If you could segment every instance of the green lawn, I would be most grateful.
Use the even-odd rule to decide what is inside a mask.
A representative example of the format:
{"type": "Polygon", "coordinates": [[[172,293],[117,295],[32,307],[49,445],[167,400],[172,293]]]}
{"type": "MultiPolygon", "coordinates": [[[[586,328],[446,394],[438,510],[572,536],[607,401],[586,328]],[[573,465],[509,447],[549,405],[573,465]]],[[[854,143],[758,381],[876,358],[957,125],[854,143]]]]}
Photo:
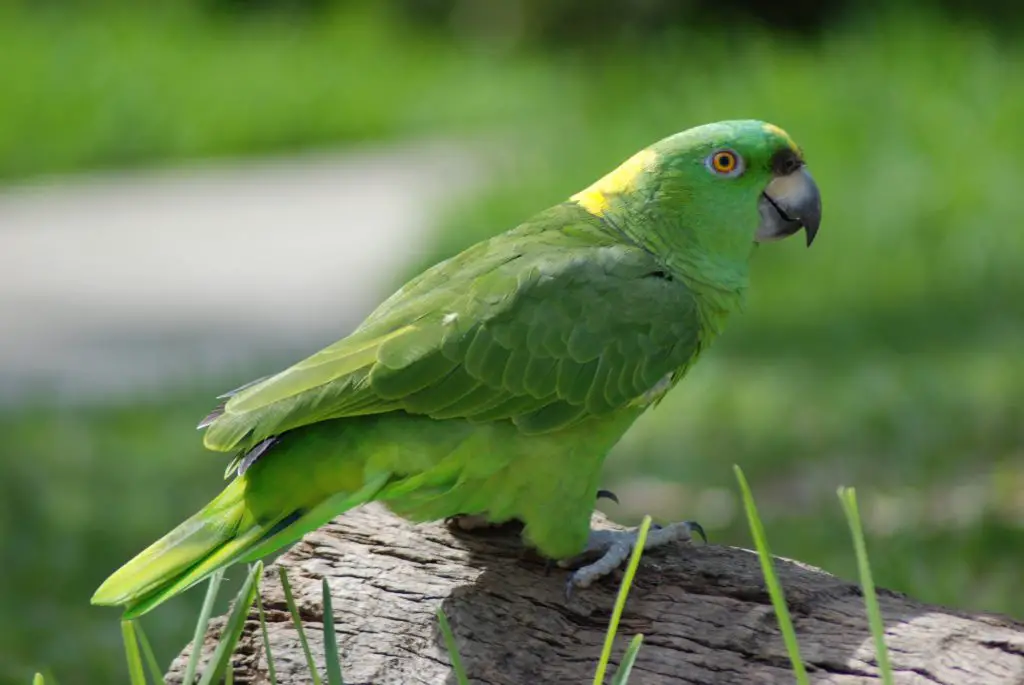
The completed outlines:
{"type": "MultiPolygon", "coordinates": [[[[731,469],[739,462],[754,489],[774,551],[855,578],[854,556],[834,488],[857,485],[876,582],[925,600],[1024,616],[1019,580],[1024,474],[1024,275],[1023,163],[1024,51],[990,42],[981,31],[932,22],[894,20],[830,35],[811,45],[749,32],[696,36],[683,33],[644,45],[537,57],[482,53],[412,35],[367,16],[286,30],[265,24],[207,25],[181,14],[157,27],[90,21],[72,24],[34,15],[16,26],[0,17],[0,72],[12,74],[6,60],[28,60],[0,103],[0,175],[13,176],[83,167],[271,150],[330,141],[427,132],[499,131],[516,145],[498,154],[495,186],[445,217],[428,263],[574,192],[637,149],[666,134],[707,120],[754,116],[783,125],[804,147],[826,203],[822,233],[809,251],[796,240],[759,248],[749,304],[687,381],[625,439],[609,461],[607,484],[623,501],[606,509],[627,521],[645,514],[701,519],[715,542],[750,545],[731,469]],[[57,50],[39,50],[39,40],[56,35],[57,50]]],[[[40,403],[1,416],[0,546],[4,567],[0,596],[0,683],[23,682],[28,669],[52,666],[63,683],[110,682],[124,679],[115,613],[88,608],[88,595],[107,573],[217,491],[224,460],[203,453],[193,426],[215,394],[240,379],[205,379],[194,393],[156,403],[76,409],[40,403]]],[[[184,643],[201,591],[147,616],[146,628],[164,657],[184,643]]]]}
{"type": "Polygon", "coordinates": [[[247,19],[224,17],[218,20],[166,2],[133,12],[129,3],[89,13],[56,3],[47,8],[22,9],[0,6],[0,73],[4,74],[0,98],[0,180],[85,169],[160,164],[198,158],[269,153],[400,135],[467,133],[503,121],[512,122],[533,119],[553,91],[551,77],[536,60],[503,60],[484,51],[465,49],[416,33],[385,17],[376,3],[362,3],[312,19],[257,14],[247,19]]]}

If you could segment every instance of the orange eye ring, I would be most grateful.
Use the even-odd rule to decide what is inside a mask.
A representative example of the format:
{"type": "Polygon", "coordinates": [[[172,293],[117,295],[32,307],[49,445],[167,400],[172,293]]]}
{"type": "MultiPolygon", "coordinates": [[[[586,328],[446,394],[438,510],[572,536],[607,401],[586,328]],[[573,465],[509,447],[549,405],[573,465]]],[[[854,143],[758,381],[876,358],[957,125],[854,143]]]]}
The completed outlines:
{"type": "Polygon", "coordinates": [[[716,174],[724,176],[736,176],[743,172],[743,161],[737,153],[729,149],[721,149],[713,152],[707,157],[706,164],[709,170],[716,174]]]}

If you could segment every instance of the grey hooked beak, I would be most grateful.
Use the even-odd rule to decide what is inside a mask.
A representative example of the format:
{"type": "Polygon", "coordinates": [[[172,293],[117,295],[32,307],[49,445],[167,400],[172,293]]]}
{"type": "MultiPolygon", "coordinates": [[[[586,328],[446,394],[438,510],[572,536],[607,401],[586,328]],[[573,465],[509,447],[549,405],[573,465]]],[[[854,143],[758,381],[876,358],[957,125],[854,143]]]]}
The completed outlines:
{"type": "Polygon", "coordinates": [[[790,236],[802,228],[806,231],[807,245],[811,245],[818,231],[822,213],[820,192],[815,182],[804,166],[786,175],[775,177],[765,189],[759,202],[759,211],[762,218],[755,237],[758,242],[765,242],[790,236]]]}

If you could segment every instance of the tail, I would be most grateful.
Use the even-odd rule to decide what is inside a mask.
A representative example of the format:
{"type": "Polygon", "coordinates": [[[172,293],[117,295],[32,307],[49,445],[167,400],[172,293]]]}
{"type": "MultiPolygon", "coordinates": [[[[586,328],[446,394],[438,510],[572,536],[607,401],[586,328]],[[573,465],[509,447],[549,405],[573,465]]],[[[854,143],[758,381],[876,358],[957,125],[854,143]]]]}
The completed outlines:
{"type": "Polygon", "coordinates": [[[124,619],[141,616],[165,601],[185,591],[218,570],[234,563],[256,560],[298,540],[342,512],[371,500],[389,479],[383,474],[368,481],[357,492],[336,494],[309,508],[284,511],[276,518],[254,518],[246,500],[246,478],[236,478],[208,505],[113,573],[96,591],[91,600],[93,605],[124,605],[124,619]]]}

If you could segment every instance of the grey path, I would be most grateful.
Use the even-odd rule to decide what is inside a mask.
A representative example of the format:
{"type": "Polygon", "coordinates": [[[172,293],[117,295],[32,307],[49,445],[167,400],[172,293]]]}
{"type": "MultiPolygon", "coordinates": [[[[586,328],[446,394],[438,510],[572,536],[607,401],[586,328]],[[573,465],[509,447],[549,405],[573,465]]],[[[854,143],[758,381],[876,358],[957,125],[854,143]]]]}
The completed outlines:
{"type": "Polygon", "coordinates": [[[437,211],[480,179],[480,164],[464,149],[440,141],[399,147],[268,161],[52,181],[0,190],[0,403],[41,393],[50,398],[100,398],[191,382],[207,373],[226,380],[249,370],[258,358],[303,354],[344,334],[393,286],[397,271],[424,246],[437,211]]]}

